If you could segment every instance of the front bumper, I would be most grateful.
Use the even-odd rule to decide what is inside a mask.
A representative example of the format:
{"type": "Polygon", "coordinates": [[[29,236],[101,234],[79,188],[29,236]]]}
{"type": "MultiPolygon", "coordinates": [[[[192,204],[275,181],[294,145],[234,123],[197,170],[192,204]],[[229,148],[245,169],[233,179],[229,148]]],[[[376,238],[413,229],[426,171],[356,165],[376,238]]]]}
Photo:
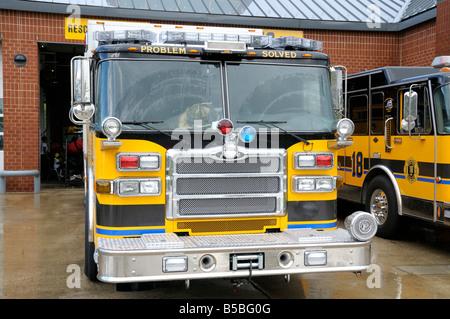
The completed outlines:
{"type": "Polygon", "coordinates": [[[318,231],[310,229],[300,229],[296,230],[288,230],[278,233],[223,235],[197,236],[178,236],[174,234],[145,234],[138,238],[99,238],[97,251],[98,265],[98,279],[105,282],[116,283],[219,278],[296,274],[303,273],[349,271],[362,271],[370,267],[370,241],[357,241],[346,230],[318,231]]]}

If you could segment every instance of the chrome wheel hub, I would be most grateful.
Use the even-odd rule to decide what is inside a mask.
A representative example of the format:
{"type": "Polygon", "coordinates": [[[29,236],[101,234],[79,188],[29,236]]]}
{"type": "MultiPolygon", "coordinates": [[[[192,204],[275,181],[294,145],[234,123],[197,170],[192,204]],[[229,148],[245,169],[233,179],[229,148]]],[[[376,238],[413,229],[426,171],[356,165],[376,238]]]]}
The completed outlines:
{"type": "Polygon", "coordinates": [[[375,218],[378,224],[380,225],[384,224],[387,218],[388,214],[388,202],[387,197],[384,191],[380,189],[376,189],[372,194],[370,201],[370,212],[375,218]]]}

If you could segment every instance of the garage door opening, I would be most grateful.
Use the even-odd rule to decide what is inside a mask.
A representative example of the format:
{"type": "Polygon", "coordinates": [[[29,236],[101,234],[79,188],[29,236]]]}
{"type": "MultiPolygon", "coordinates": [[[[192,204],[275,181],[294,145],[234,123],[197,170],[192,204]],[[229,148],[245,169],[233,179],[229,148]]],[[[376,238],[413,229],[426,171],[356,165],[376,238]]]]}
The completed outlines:
{"type": "MultiPolygon", "coordinates": [[[[80,161],[81,154],[73,154],[69,151],[71,142],[82,139],[81,127],[74,126],[69,119],[69,114],[71,97],[70,82],[70,61],[75,56],[84,55],[85,45],[39,42],[39,65],[40,87],[40,121],[41,155],[40,166],[42,183],[55,184],[82,183],[83,164],[82,160],[80,161]],[[47,145],[46,151],[42,149],[42,145],[47,145]],[[55,162],[59,163],[59,167],[55,166],[55,162]]],[[[82,143],[77,143],[74,145],[79,145],[82,143]]]]}

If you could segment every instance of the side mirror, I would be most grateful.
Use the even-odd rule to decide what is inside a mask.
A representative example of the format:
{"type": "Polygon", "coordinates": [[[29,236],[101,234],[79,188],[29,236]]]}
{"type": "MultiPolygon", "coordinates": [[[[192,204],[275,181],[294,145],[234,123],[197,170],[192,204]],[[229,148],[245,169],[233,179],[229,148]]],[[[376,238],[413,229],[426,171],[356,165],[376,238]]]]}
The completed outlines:
{"type": "Polygon", "coordinates": [[[411,131],[415,126],[415,121],[417,118],[418,96],[417,92],[413,91],[410,88],[409,92],[405,92],[404,94],[403,117],[401,124],[402,128],[406,131],[411,131]]]}
{"type": "Polygon", "coordinates": [[[346,116],[345,104],[344,99],[343,77],[343,73],[342,69],[343,67],[338,66],[336,67],[330,67],[330,83],[332,99],[333,107],[336,120],[346,116]]]}
{"type": "Polygon", "coordinates": [[[72,94],[70,114],[70,119],[76,124],[82,124],[93,116],[95,108],[92,102],[92,88],[90,72],[91,70],[91,59],[84,57],[74,57],[71,61],[71,86],[72,94]],[[79,121],[78,121],[73,118],[73,114],[79,121]]]}

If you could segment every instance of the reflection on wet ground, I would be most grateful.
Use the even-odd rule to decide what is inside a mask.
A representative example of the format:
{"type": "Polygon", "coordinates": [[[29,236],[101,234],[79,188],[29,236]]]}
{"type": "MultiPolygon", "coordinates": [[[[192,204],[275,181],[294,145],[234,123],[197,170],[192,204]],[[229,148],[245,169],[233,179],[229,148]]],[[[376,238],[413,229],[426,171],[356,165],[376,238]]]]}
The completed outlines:
{"type": "MultiPolygon", "coordinates": [[[[291,276],[290,282],[286,283],[284,277],[253,277],[251,283],[245,280],[234,288],[230,281],[222,279],[192,281],[190,288],[186,290],[182,281],[159,283],[142,291],[122,291],[114,285],[97,282],[89,282],[83,274],[84,244],[84,190],[80,188],[43,188],[40,194],[5,194],[0,196],[0,298],[23,298],[27,299],[46,298],[122,298],[165,299],[179,298],[204,299],[305,299],[316,299],[403,298],[445,299],[450,298],[450,232],[448,228],[439,228],[417,220],[408,220],[400,237],[394,241],[375,237],[372,247],[372,270],[358,275],[351,273],[308,274],[291,276]]],[[[349,211],[345,203],[338,202],[339,211],[349,211]]]]}

